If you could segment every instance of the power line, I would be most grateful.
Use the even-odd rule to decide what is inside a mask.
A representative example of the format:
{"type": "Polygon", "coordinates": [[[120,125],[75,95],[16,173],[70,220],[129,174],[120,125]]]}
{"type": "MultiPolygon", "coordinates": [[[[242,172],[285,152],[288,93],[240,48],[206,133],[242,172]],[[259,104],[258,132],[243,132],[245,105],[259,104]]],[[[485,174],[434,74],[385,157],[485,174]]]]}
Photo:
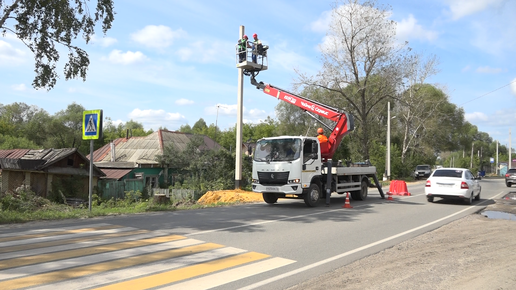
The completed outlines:
{"type": "Polygon", "coordinates": [[[516,79],[511,82],[505,85],[494,90],[484,94],[476,98],[470,100],[466,102],[461,104],[461,106],[468,103],[483,97],[494,92],[506,87],[510,85],[515,82],[516,82],[516,79]]]}

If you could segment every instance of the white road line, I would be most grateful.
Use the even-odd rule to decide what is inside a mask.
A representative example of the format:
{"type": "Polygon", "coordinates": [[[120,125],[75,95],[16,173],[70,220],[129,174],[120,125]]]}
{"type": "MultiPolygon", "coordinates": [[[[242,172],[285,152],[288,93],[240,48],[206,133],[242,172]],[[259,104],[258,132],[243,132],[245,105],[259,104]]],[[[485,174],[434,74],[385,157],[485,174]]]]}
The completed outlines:
{"type": "Polygon", "coordinates": [[[128,227],[119,228],[102,230],[96,230],[84,232],[66,234],[62,235],[50,236],[34,238],[18,240],[15,240],[7,242],[0,242],[0,247],[16,246],[20,245],[29,244],[39,243],[49,241],[54,241],[67,239],[99,235],[104,234],[115,233],[134,230],[138,230],[135,228],[128,227]]]}
{"type": "MultiPolygon", "coordinates": [[[[369,244],[347,252],[334,256],[289,272],[262,281],[254,284],[249,285],[246,287],[240,288],[240,290],[249,290],[257,288],[299,273],[306,271],[342,258],[367,249],[381,244],[403,236],[435,224],[445,220],[469,210],[476,207],[489,201],[490,200],[486,200],[480,203],[463,209],[455,213],[434,221],[414,228],[398,234],[392,236],[369,244]]],[[[502,194],[502,192],[493,197],[493,199],[502,194]]]]}
{"type": "Polygon", "coordinates": [[[99,223],[97,224],[92,224],[86,225],[74,226],[59,228],[55,228],[37,229],[20,232],[12,233],[0,234],[0,238],[7,237],[20,236],[27,235],[44,233],[62,231],[79,229],[84,228],[91,228],[95,227],[108,226],[112,224],[104,223],[99,223]]]}
{"type": "Polygon", "coordinates": [[[56,283],[43,285],[38,287],[30,288],[33,290],[77,289],[82,289],[95,287],[96,288],[105,284],[109,284],[142,277],[154,274],[158,271],[161,272],[185,267],[191,265],[209,261],[226,257],[227,256],[239,254],[246,252],[246,250],[230,247],[225,247],[204,252],[153,263],[141,266],[137,266],[103,273],[71,280],[64,281],[56,283]]]}
{"type": "Polygon", "coordinates": [[[157,289],[170,290],[195,290],[197,289],[202,290],[216,287],[261,273],[285,266],[293,263],[296,261],[282,258],[272,258],[266,260],[228,270],[227,270],[199,278],[157,289]]]}
{"type": "Polygon", "coordinates": [[[23,250],[19,251],[0,254],[0,260],[10,259],[43,254],[55,252],[62,252],[62,251],[79,249],[89,247],[93,247],[98,245],[111,244],[122,242],[132,241],[141,239],[152,238],[163,235],[155,232],[150,232],[152,233],[147,233],[121,237],[101,239],[102,240],[87,241],[55,246],[35,249],[29,250],[23,250]]]}
{"type": "Polygon", "coordinates": [[[55,271],[75,267],[100,263],[103,262],[125,258],[167,250],[203,243],[205,242],[202,241],[191,239],[189,239],[144,246],[123,250],[74,258],[61,260],[39,264],[8,269],[0,271],[0,280],[3,280],[16,278],[38,274],[45,272],[55,271]]]}

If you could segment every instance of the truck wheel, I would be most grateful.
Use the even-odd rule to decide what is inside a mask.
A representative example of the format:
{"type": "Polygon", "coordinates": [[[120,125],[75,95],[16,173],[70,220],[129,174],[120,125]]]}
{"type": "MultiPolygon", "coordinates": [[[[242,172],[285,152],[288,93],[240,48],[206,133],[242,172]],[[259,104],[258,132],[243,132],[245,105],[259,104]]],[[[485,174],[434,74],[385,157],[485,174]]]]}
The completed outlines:
{"type": "Polygon", "coordinates": [[[317,184],[312,183],[308,191],[305,191],[305,193],[303,195],[304,200],[306,205],[310,207],[318,206],[317,205],[320,199],[321,193],[320,195],[320,190],[317,184]]]}
{"type": "Polygon", "coordinates": [[[263,193],[262,195],[265,202],[269,204],[273,204],[277,202],[278,198],[275,193],[263,193]]]}
{"type": "Polygon", "coordinates": [[[351,192],[351,196],[353,200],[364,200],[367,198],[368,190],[368,185],[367,181],[363,180],[362,179],[361,186],[361,190],[351,192]]]}

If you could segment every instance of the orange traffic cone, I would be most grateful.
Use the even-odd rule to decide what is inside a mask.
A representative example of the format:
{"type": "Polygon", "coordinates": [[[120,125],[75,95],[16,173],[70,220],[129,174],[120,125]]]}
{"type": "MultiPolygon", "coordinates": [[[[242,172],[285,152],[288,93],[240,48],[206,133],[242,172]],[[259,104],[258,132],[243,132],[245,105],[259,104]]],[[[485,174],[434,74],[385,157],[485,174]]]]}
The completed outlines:
{"type": "Polygon", "coordinates": [[[387,200],[390,201],[394,201],[393,196],[392,198],[392,193],[391,192],[387,192],[388,197],[387,200]]]}
{"type": "Polygon", "coordinates": [[[352,208],[351,204],[350,206],[349,192],[347,192],[346,198],[345,205],[342,206],[342,208],[352,208]]]}

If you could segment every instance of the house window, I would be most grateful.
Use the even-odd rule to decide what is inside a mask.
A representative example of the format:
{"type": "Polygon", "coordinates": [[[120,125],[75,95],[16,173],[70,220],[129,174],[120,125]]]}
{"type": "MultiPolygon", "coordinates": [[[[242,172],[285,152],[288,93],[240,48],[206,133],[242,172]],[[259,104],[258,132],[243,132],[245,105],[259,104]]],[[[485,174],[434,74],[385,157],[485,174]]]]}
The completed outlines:
{"type": "Polygon", "coordinates": [[[148,176],[150,177],[146,177],[146,181],[145,182],[146,186],[151,186],[149,187],[154,188],[158,187],[158,177],[154,176],[148,176]]]}
{"type": "Polygon", "coordinates": [[[69,166],[73,166],[74,164],[74,159],[73,158],[69,158],[67,161],[67,165],[69,166]]]}

